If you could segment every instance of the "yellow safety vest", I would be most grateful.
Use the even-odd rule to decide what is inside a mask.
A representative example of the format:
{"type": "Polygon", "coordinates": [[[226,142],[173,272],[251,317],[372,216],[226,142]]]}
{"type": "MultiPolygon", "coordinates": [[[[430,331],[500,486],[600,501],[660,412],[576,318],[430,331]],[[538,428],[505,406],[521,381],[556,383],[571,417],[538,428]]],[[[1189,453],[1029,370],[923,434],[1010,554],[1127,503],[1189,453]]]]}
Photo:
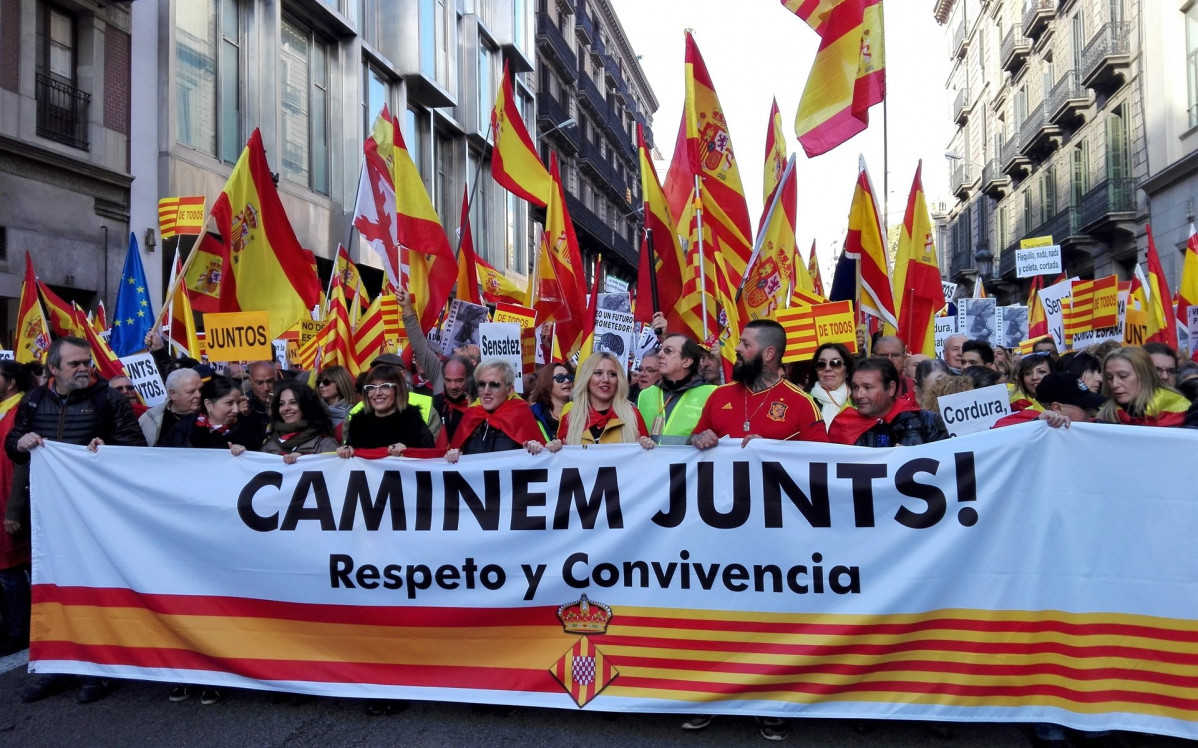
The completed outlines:
{"type": "MultiPolygon", "coordinates": [[[[716,386],[708,384],[692,388],[684,391],[665,422],[661,435],[666,436],[690,436],[699,421],[706,401],[716,386]]],[[[648,429],[652,433],[654,420],[665,413],[663,391],[660,386],[655,385],[639,393],[637,406],[648,429]]]]}

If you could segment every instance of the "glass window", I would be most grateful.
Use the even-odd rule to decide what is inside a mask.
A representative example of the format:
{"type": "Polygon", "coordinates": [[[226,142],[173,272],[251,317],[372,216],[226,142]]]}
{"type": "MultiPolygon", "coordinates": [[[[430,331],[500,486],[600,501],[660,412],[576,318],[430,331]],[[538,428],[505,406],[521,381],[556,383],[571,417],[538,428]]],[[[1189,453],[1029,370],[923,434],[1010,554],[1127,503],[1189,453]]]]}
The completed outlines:
{"type": "Polygon", "coordinates": [[[240,87],[241,25],[238,0],[198,0],[176,6],[176,142],[231,163],[238,159],[246,141],[241,128],[240,87]]]}
{"type": "MultiPolygon", "coordinates": [[[[363,101],[363,117],[364,135],[367,136],[371,133],[384,105],[390,103],[390,81],[382,72],[367,62],[365,66],[363,101]]],[[[405,135],[413,131],[407,130],[405,135]]]]}
{"type": "Polygon", "coordinates": [[[280,65],[282,140],[282,176],[318,192],[329,194],[329,157],[327,132],[328,114],[328,52],[326,43],[315,37],[310,30],[285,18],[282,27],[282,45],[280,65]]]}
{"type": "Polygon", "coordinates": [[[1046,223],[1056,215],[1056,180],[1055,165],[1049,164],[1045,168],[1041,176],[1040,188],[1042,197],[1040,219],[1041,224],[1046,223]]]}
{"type": "Polygon", "coordinates": [[[493,58],[498,52],[480,39],[478,55],[477,99],[477,128],[479,132],[487,132],[490,124],[490,117],[496,97],[496,74],[493,58]]]}
{"type": "Polygon", "coordinates": [[[46,69],[51,76],[69,84],[73,84],[75,75],[74,48],[74,17],[60,10],[49,6],[48,11],[46,38],[46,69]]]}
{"type": "Polygon", "coordinates": [[[1080,206],[1083,198],[1090,189],[1089,163],[1088,142],[1083,140],[1071,150],[1071,205],[1080,206]]]}
{"type": "Polygon", "coordinates": [[[1189,124],[1192,127],[1198,126],[1198,3],[1185,10],[1186,28],[1188,87],[1188,102],[1189,124]]]}

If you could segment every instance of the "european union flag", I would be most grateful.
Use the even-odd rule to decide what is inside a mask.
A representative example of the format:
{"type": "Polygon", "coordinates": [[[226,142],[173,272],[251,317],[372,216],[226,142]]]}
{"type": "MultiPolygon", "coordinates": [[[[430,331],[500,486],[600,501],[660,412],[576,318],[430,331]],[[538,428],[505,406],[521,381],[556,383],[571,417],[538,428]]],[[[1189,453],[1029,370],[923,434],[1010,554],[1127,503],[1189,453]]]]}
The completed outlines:
{"type": "Polygon", "coordinates": [[[136,236],[132,233],[116,299],[110,335],[110,345],[116,356],[127,356],[145,348],[144,338],[153,326],[155,318],[150,303],[145,275],[139,252],[136,236]]]}

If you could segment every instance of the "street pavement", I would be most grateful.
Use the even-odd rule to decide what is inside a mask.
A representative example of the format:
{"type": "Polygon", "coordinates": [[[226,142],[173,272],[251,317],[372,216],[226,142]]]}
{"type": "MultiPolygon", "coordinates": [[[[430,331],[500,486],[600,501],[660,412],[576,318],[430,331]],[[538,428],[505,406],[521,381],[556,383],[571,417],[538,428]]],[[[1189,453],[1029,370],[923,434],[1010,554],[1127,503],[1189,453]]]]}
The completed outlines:
{"type": "MultiPolygon", "coordinates": [[[[374,718],[365,714],[360,700],[321,697],[297,704],[269,692],[233,691],[219,704],[204,706],[194,697],[178,704],[167,701],[168,684],[125,681],[107,700],[79,706],[72,691],[32,704],[21,704],[21,692],[40,676],[26,674],[27,652],[0,660],[0,747],[164,745],[203,748],[222,746],[441,746],[560,746],[567,745],[705,748],[709,746],[768,745],[751,718],[718,717],[708,729],[691,733],[679,730],[679,715],[612,714],[544,709],[519,709],[507,717],[466,703],[414,702],[402,713],[374,718]]],[[[958,724],[951,739],[934,738],[925,723],[877,722],[873,731],[862,735],[844,720],[793,720],[790,738],[781,745],[847,748],[890,746],[897,748],[1020,748],[1029,745],[1022,728],[1016,725],[958,724]]],[[[1194,748],[1195,743],[1151,736],[1129,736],[1129,744],[1138,748],[1194,748]]]]}

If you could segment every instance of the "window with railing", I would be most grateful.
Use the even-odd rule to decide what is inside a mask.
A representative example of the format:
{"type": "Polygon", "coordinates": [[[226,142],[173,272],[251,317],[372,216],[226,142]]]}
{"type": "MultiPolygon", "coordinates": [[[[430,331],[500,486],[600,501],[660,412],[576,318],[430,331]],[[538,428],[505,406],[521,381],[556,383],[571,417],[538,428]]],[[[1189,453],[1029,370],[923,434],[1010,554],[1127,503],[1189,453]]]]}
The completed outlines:
{"type": "Polygon", "coordinates": [[[1185,11],[1186,37],[1186,54],[1188,78],[1188,115],[1190,127],[1198,127],[1198,4],[1193,4],[1185,11]]]}
{"type": "Polygon", "coordinates": [[[329,194],[328,106],[329,64],[328,45],[309,28],[294,20],[285,18],[282,23],[280,65],[281,138],[282,146],[281,173],[283,177],[322,194],[329,194]]]}

